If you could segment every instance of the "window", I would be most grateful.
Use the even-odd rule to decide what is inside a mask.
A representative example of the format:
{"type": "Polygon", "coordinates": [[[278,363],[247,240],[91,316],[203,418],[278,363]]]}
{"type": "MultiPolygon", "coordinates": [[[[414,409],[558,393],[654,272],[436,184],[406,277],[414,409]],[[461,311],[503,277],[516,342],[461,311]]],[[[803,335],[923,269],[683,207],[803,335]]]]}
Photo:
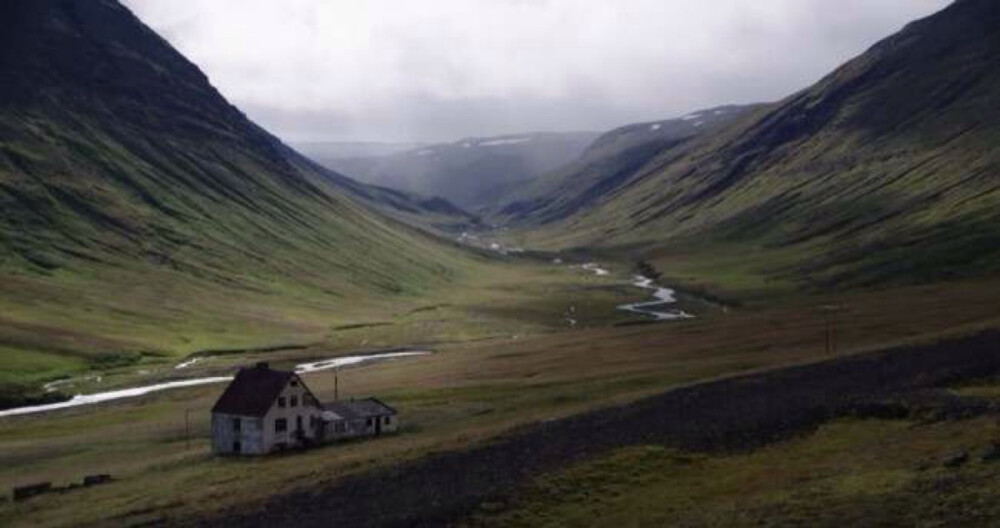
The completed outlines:
{"type": "Polygon", "coordinates": [[[373,425],[373,422],[371,417],[368,417],[366,421],[366,426],[370,426],[369,427],[373,425]]]}
{"type": "Polygon", "coordinates": [[[232,419],[233,431],[239,433],[241,430],[241,419],[237,417],[232,419]]]}
{"type": "Polygon", "coordinates": [[[384,423],[385,425],[389,425],[391,422],[391,418],[390,416],[386,416],[384,419],[384,423]]]}
{"type": "Polygon", "coordinates": [[[290,406],[293,407],[297,407],[298,405],[298,396],[291,396],[290,399],[290,406]]]}
{"type": "Polygon", "coordinates": [[[285,418],[275,419],[274,425],[275,427],[275,432],[283,432],[287,431],[287,421],[285,418]]]}
{"type": "Polygon", "coordinates": [[[279,397],[278,400],[278,406],[279,408],[283,408],[286,407],[286,398],[282,397],[279,397]]]}
{"type": "Polygon", "coordinates": [[[298,381],[294,379],[292,381],[291,379],[290,385],[293,387],[297,387],[298,385],[298,381]]]}
{"type": "Polygon", "coordinates": [[[342,421],[338,421],[340,422],[336,422],[334,428],[336,433],[342,433],[346,432],[346,422],[342,421]]]}

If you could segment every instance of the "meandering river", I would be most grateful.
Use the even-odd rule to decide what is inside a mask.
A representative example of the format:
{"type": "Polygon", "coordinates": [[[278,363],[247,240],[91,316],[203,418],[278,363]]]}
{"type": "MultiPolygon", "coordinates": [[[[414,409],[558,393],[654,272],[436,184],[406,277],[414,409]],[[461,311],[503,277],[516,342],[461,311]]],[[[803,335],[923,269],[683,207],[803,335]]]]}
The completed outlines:
{"type": "Polygon", "coordinates": [[[658,308],[676,303],[675,292],[673,289],[654,286],[652,279],[637,274],[633,286],[653,291],[654,301],[626,304],[616,307],[620,310],[649,315],[660,321],[686,319],[694,318],[694,316],[680,309],[665,311],[661,309],[654,310],[653,308],[658,308]]]}
{"type": "MultiPolygon", "coordinates": [[[[19,407],[0,411],[0,417],[39,413],[140,396],[155,392],[179,388],[226,382],[232,380],[233,376],[209,377],[193,378],[90,394],[79,394],[66,401],[42,405],[19,407]]],[[[343,356],[321,361],[296,365],[295,372],[302,374],[309,373],[341,367],[394,359],[431,354],[431,351],[404,351],[378,354],[343,356]]],[[[192,361],[178,366],[180,368],[193,365],[192,361]]]]}
{"type": "MultiPolygon", "coordinates": [[[[676,304],[675,291],[670,288],[654,286],[652,279],[641,275],[635,275],[633,285],[636,287],[654,291],[653,296],[656,300],[646,302],[632,303],[617,306],[618,310],[626,311],[650,316],[659,321],[677,320],[694,318],[694,316],[680,309],[665,311],[661,308],[672,304],[676,304]]],[[[610,271],[600,267],[595,263],[587,263],[580,266],[584,270],[592,272],[599,276],[610,276],[610,271]]]]}

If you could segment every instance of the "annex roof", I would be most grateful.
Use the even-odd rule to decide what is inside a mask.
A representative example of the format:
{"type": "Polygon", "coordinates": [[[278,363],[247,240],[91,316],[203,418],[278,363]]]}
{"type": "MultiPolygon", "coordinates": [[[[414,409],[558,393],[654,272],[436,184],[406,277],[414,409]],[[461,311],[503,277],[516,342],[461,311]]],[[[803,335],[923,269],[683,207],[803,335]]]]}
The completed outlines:
{"type": "Polygon", "coordinates": [[[367,399],[329,402],[323,405],[326,410],[335,414],[343,419],[351,420],[361,418],[366,418],[376,416],[394,415],[398,413],[394,408],[373,397],[367,399]]]}

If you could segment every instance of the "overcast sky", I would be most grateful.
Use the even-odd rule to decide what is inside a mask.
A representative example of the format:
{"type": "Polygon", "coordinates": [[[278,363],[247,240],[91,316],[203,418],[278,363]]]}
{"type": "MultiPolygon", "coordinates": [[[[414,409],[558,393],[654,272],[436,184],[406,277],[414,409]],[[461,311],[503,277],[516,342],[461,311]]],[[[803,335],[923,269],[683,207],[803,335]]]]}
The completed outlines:
{"type": "Polygon", "coordinates": [[[911,20],[928,15],[946,6],[950,0],[211,0],[124,0],[138,15],[205,71],[217,88],[255,121],[288,141],[319,140],[433,141],[542,130],[604,130],[632,122],[668,118],[715,105],[776,100],[805,86],[911,20]]]}

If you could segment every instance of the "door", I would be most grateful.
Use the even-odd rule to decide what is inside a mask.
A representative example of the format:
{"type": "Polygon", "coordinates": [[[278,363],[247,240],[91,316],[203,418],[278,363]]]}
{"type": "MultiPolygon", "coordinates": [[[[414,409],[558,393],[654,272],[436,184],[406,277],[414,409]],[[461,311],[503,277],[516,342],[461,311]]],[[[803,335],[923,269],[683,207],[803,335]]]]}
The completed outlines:
{"type": "Polygon", "coordinates": [[[233,444],[233,452],[237,454],[241,453],[241,442],[239,441],[234,441],[233,444]]]}
{"type": "Polygon", "coordinates": [[[376,416],[375,419],[375,435],[377,436],[381,434],[382,417],[376,416]]]}

